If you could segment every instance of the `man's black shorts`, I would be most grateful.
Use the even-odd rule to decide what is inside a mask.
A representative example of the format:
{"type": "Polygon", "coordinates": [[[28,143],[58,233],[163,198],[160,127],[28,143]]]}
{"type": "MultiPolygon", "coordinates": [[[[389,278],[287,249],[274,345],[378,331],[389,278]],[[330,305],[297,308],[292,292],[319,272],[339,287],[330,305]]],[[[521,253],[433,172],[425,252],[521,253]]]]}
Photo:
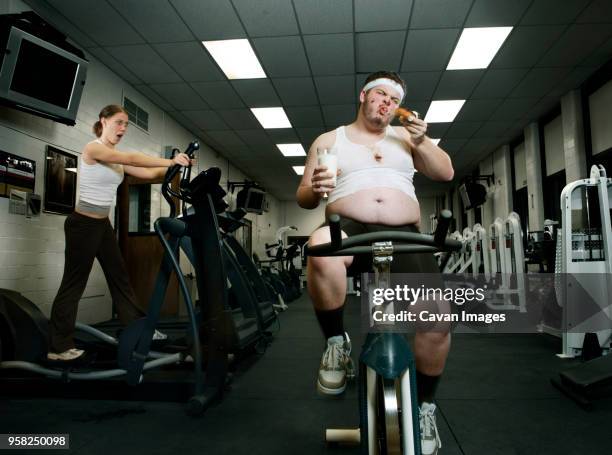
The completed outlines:
{"type": "MultiPolygon", "coordinates": [[[[430,273],[435,274],[440,273],[439,267],[437,261],[432,253],[412,253],[410,254],[398,254],[394,255],[391,267],[391,273],[430,273]]],[[[414,225],[392,226],[362,223],[350,219],[342,218],[340,224],[342,229],[349,237],[360,234],[373,232],[386,231],[419,232],[418,228],[414,225]]],[[[372,259],[371,255],[359,255],[354,257],[353,263],[347,270],[347,275],[352,276],[358,276],[362,273],[367,273],[372,271],[372,259]]]]}

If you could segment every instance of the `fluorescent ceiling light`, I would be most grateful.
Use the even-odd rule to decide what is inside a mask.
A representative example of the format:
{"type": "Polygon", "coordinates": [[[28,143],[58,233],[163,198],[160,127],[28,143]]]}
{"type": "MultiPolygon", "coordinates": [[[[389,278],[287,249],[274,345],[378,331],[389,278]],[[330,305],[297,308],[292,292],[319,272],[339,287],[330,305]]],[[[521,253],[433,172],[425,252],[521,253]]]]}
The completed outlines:
{"type": "Polygon", "coordinates": [[[260,123],[265,129],[280,128],[291,128],[292,126],[283,108],[281,107],[274,107],[270,108],[251,108],[252,112],[260,123]]]}
{"type": "Polygon", "coordinates": [[[246,39],[233,39],[235,40],[202,41],[203,44],[225,74],[228,79],[244,79],[265,78],[266,76],[248,40],[246,39]]]}
{"type": "Polygon", "coordinates": [[[306,166],[292,166],[294,171],[295,171],[297,175],[303,175],[305,167],[306,166]]]}
{"type": "Polygon", "coordinates": [[[437,123],[452,122],[462,107],[466,100],[444,100],[442,101],[432,101],[431,105],[430,105],[426,115],[424,121],[428,123],[437,123]]]}
{"type": "Polygon", "coordinates": [[[438,145],[441,139],[437,138],[430,138],[431,142],[432,142],[436,145],[438,145]]]}
{"type": "Polygon", "coordinates": [[[464,28],[446,69],[448,70],[475,69],[487,68],[490,63],[509,34],[513,27],[485,27],[481,28],[464,28]]]}
{"type": "Polygon", "coordinates": [[[288,157],[301,156],[305,156],[306,153],[303,147],[300,143],[288,143],[286,144],[276,144],[277,147],[281,152],[284,156],[288,157]]]}

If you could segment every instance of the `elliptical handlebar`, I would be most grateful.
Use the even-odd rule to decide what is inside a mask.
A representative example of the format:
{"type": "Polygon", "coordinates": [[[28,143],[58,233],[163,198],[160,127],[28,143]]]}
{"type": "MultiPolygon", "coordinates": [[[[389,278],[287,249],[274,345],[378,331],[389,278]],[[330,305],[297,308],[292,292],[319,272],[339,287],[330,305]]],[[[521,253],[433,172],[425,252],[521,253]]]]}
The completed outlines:
{"type": "MultiPolygon", "coordinates": [[[[191,178],[191,166],[184,167],[179,165],[174,165],[169,167],[165,175],[162,187],[162,194],[170,206],[170,217],[173,218],[176,216],[176,206],[172,198],[172,196],[184,201],[188,200],[188,196],[184,191],[188,184],[191,178]],[[171,183],[174,178],[182,168],[182,173],[179,185],[179,192],[175,192],[171,187],[171,183]]],[[[190,159],[193,159],[196,151],[200,149],[199,141],[195,140],[190,143],[184,153],[188,155],[190,159]]]]}
{"type": "Polygon", "coordinates": [[[330,243],[313,246],[304,245],[304,255],[309,256],[346,256],[358,254],[372,254],[372,243],[386,241],[403,242],[392,246],[394,253],[416,253],[460,250],[462,245],[460,241],[446,238],[452,215],[449,210],[443,210],[438,217],[438,223],[434,235],[407,232],[385,231],[361,234],[342,239],[340,225],[340,217],[336,214],[329,216],[329,224],[331,239],[330,243]]]}

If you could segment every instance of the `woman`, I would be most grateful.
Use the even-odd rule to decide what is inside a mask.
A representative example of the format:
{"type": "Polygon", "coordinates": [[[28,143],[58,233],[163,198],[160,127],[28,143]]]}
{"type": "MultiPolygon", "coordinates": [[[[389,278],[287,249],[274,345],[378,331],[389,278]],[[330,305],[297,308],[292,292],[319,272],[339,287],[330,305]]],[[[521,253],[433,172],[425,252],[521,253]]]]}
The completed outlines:
{"type": "Polygon", "coordinates": [[[55,361],[72,361],[83,357],[85,351],[75,348],[73,338],[79,301],[84,291],[95,257],[100,262],[121,321],[124,325],[143,316],[136,303],[136,299],[108,217],[118,187],[126,173],[141,179],[157,179],[164,175],[168,167],[175,165],[187,166],[191,163],[189,157],[182,153],[170,159],[152,157],[138,152],[121,152],[115,148],[125,134],[129,124],[127,112],[119,105],[108,105],[101,110],[98,121],[92,127],[97,139],[87,144],[82,152],[79,176],[79,199],[75,211],[66,218],[65,225],[66,244],[64,272],[59,291],[53,303],[49,326],[49,346],[48,359],[55,361]]]}

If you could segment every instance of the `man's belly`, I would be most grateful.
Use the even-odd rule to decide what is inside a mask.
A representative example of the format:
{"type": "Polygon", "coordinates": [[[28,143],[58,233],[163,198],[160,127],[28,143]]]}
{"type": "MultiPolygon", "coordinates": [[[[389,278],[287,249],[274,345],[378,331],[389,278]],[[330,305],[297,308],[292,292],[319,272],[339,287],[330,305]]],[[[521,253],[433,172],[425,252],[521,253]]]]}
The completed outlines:
{"type": "Polygon", "coordinates": [[[326,207],[326,216],[335,214],[361,222],[394,226],[410,224],[420,224],[420,208],[418,202],[399,190],[390,188],[371,188],[366,190],[362,190],[333,202],[326,207]]]}

